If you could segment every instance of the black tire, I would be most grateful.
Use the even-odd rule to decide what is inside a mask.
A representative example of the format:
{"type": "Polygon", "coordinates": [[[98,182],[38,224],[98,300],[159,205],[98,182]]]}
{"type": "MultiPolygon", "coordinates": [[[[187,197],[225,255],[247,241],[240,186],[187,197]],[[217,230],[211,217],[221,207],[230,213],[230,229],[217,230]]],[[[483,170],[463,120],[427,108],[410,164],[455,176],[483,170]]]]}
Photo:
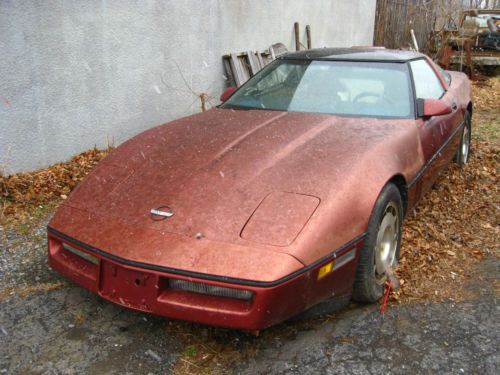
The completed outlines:
{"type": "Polygon", "coordinates": [[[462,168],[468,163],[470,158],[471,142],[471,125],[472,127],[471,116],[467,110],[464,115],[464,125],[462,131],[460,143],[455,156],[455,162],[462,168]]]}
{"type": "Polygon", "coordinates": [[[403,202],[398,188],[393,183],[388,183],[383,189],[377,200],[369,221],[367,233],[364,243],[361,249],[360,254],[353,291],[353,299],[358,302],[367,303],[372,303],[378,300],[383,296],[384,290],[384,285],[388,274],[380,269],[387,270],[387,265],[381,266],[381,263],[388,264],[392,267],[396,264],[399,256],[401,241],[403,214],[403,202]],[[389,248],[386,262],[381,261],[389,248]],[[397,217],[397,222],[393,223],[393,217],[397,217]],[[380,241],[377,247],[377,240],[378,236],[380,241]],[[391,227],[389,231],[388,223],[391,227]]]}

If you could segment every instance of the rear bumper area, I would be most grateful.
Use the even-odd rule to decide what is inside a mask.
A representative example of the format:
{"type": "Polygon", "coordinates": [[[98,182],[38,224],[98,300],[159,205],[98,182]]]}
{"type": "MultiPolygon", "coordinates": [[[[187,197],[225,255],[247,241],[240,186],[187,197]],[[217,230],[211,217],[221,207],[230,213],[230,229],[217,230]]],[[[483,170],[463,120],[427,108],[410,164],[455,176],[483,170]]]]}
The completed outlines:
{"type": "Polygon", "coordinates": [[[154,265],[134,265],[93,250],[83,244],[49,228],[48,234],[49,264],[54,270],[105,299],[125,307],[171,318],[196,322],[209,325],[240,329],[256,330],[265,328],[281,322],[320,301],[333,295],[349,293],[352,286],[357,255],[357,250],[362,242],[361,237],[341,248],[329,258],[275,283],[262,283],[243,280],[239,282],[221,277],[200,277],[155,269],[154,265]],[[233,292],[241,297],[232,297],[202,293],[173,287],[180,281],[192,285],[198,285],[208,288],[233,292]],[[337,257],[339,268],[332,266],[333,272],[325,276],[319,276],[320,268],[337,257]]]}

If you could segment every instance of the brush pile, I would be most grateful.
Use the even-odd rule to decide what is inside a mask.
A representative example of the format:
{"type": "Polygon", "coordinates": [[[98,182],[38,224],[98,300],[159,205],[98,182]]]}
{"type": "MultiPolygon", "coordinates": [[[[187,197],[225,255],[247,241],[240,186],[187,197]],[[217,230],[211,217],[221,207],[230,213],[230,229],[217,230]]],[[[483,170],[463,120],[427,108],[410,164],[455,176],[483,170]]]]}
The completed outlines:
{"type": "Polygon", "coordinates": [[[50,167],[32,172],[22,173],[6,176],[0,173],[0,223],[5,224],[29,219],[33,211],[43,206],[50,206],[56,204],[66,197],[71,191],[89,172],[105,156],[109,153],[109,150],[104,150],[92,149],[76,156],[67,162],[54,165],[50,167]]]}

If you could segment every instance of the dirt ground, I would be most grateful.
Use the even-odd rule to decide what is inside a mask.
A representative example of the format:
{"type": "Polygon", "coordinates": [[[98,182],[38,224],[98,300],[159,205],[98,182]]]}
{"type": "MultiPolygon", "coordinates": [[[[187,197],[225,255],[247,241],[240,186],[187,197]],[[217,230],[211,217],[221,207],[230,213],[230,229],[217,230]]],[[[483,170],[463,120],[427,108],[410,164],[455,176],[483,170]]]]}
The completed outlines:
{"type": "MultiPolygon", "coordinates": [[[[90,165],[75,160],[82,172],[76,177],[68,173],[64,166],[41,174],[52,183],[18,194],[21,200],[29,194],[45,194],[28,211],[24,210],[29,200],[17,204],[16,196],[4,201],[4,209],[10,211],[15,220],[3,220],[0,231],[0,374],[207,374],[327,373],[338,374],[390,373],[462,373],[495,374],[500,372],[499,287],[500,264],[498,251],[500,208],[498,181],[499,137],[498,103],[499,79],[476,85],[477,108],[473,118],[474,153],[472,163],[463,171],[451,165],[406,221],[399,276],[403,284],[401,291],[393,293],[386,315],[381,315],[377,306],[350,306],[345,310],[306,321],[287,322],[263,331],[258,337],[243,332],[219,329],[161,318],[127,310],[101,299],[64,279],[47,266],[45,226],[57,204],[71,190],[66,185],[58,186],[57,175],[71,182],[72,186],[96,163],[101,154],[92,154],[90,165]],[[56,196],[58,200],[43,198],[47,195],[56,196]]],[[[17,183],[3,179],[3,183],[17,183]]]]}

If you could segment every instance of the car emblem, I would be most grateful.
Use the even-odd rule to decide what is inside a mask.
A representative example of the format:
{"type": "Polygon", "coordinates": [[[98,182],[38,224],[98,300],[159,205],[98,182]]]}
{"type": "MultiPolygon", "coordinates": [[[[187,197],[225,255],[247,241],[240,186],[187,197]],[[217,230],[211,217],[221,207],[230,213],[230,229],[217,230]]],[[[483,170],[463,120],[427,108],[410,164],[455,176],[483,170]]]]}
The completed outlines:
{"type": "Polygon", "coordinates": [[[165,219],[174,215],[174,213],[170,207],[168,206],[161,206],[153,210],[152,208],[150,211],[151,217],[152,220],[157,221],[165,220],[165,219]]]}

